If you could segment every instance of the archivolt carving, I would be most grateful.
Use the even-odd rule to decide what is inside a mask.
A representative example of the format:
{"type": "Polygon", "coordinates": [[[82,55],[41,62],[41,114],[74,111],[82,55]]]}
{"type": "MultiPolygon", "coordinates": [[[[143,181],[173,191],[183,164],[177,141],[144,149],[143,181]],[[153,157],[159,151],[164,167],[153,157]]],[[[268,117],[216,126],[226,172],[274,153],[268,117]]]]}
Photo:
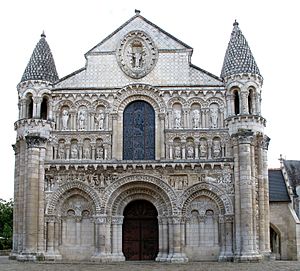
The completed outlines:
{"type": "Polygon", "coordinates": [[[143,184],[142,183],[142,187],[138,186],[126,188],[122,191],[114,201],[112,204],[112,209],[110,210],[112,215],[123,215],[123,212],[128,203],[135,200],[140,199],[148,200],[150,202],[154,204],[158,211],[158,214],[163,215],[171,214],[170,210],[171,210],[172,206],[169,205],[171,204],[165,201],[169,200],[165,196],[160,194],[152,189],[154,187],[147,187],[143,184]]]}
{"type": "Polygon", "coordinates": [[[156,112],[165,112],[166,107],[162,97],[159,96],[159,90],[156,89],[148,85],[130,85],[118,91],[116,99],[114,103],[113,110],[117,114],[119,111],[120,115],[124,110],[125,107],[131,102],[137,100],[143,100],[151,104],[156,112]]]}
{"type": "Polygon", "coordinates": [[[196,198],[202,196],[206,196],[210,198],[215,201],[218,206],[220,213],[225,214],[233,214],[233,206],[231,200],[222,190],[215,186],[211,184],[207,183],[200,183],[202,184],[197,184],[191,187],[185,191],[181,197],[181,200],[179,206],[182,206],[182,215],[186,215],[186,212],[187,208],[192,201],[196,198]]]}
{"type": "Polygon", "coordinates": [[[183,107],[185,108],[187,104],[186,100],[181,97],[175,97],[171,98],[168,102],[168,108],[172,108],[172,106],[176,103],[180,103],[182,106],[183,107]]]}
{"type": "Polygon", "coordinates": [[[224,107],[224,103],[223,100],[222,100],[218,98],[209,98],[207,101],[208,105],[213,104],[211,103],[215,103],[219,105],[219,107],[224,107]]]}
{"type": "Polygon", "coordinates": [[[91,106],[93,108],[91,109],[96,109],[98,105],[99,106],[104,106],[106,109],[110,107],[110,104],[106,101],[101,99],[97,99],[99,100],[94,101],[91,106]]]}
{"type": "Polygon", "coordinates": [[[189,108],[193,105],[191,104],[196,104],[196,103],[200,104],[200,106],[201,108],[206,107],[207,104],[203,99],[199,98],[192,98],[188,100],[187,103],[187,105],[189,108]]]}
{"type": "Polygon", "coordinates": [[[160,195],[160,198],[164,199],[164,203],[168,205],[168,210],[175,212],[177,208],[176,207],[177,196],[175,192],[170,185],[163,181],[155,177],[146,175],[130,175],[132,176],[127,176],[119,179],[114,182],[105,189],[103,197],[103,201],[105,210],[111,207],[115,201],[122,193],[128,189],[132,189],[136,188],[138,191],[142,191],[145,187],[149,190],[153,191],[154,195],[160,195]]]}
{"type": "Polygon", "coordinates": [[[84,106],[88,109],[90,109],[91,103],[85,100],[80,100],[75,102],[75,105],[78,109],[80,106],[84,106]]]}
{"type": "Polygon", "coordinates": [[[71,109],[75,109],[75,107],[72,101],[68,100],[65,100],[58,102],[56,106],[55,105],[55,110],[57,111],[61,111],[61,108],[65,106],[68,106],[70,110],[71,109]]]}
{"type": "Polygon", "coordinates": [[[95,190],[89,186],[79,181],[72,181],[65,184],[64,184],[57,189],[52,196],[46,208],[46,214],[50,215],[55,213],[57,202],[59,202],[65,197],[63,196],[67,191],[71,191],[75,189],[78,190],[76,191],[80,190],[87,194],[92,200],[95,206],[95,210],[96,214],[100,212],[100,207],[101,205],[100,200],[95,190]]]}

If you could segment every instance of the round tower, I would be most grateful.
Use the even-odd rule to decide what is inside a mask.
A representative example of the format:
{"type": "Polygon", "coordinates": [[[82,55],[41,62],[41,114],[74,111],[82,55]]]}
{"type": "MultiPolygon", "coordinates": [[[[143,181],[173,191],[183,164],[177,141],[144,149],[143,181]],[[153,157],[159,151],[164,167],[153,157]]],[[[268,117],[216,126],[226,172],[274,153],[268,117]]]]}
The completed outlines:
{"type": "Polygon", "coordinates": [[[235,226],[236,230],[235,235],[236,244],[235,261],[256,261],[261,259],[270,255],[269,236],[269,201],[268,178],[267,153],[269,139],[264,133],[264,129],[266,121],[261,114],[261,88],[263,83],[263,79],[247,42],[239,27],[239,24],[235,21],[233,25],[233,29],[224,60],[221,76],[225,83],[226,111],[225,125],[228,127],[231,138],[232,151],[234,162],[235,196],[235,226]]]}
{"type": "Polygon", "coordinates": [[[14,145],[15,155],[15,185],[14,226],[13,247],[12,256],[20,260],[35,260],[40,257],[44,257],[44,223],[44,163],[46,156],[47,143],[50,137],[50,133],[55,125],[52,119],[51,96],[51,91],[53,83],[58,80],[58,76],[52,54],[44,33],[43,33],[34,50],[20,82],[17,87],[19,103],[19,118],[15,123],[15,129],[17,133],[16,144],[14,145]]]}

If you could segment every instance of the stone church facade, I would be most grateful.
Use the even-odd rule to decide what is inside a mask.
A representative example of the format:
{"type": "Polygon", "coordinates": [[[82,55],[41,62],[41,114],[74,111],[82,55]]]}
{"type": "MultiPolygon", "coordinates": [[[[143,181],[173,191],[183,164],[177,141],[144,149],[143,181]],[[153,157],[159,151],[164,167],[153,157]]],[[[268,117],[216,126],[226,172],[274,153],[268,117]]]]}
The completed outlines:
{"type": "Polygon", "coordinates": [[[44,33],[36,46],[18,87],[19,107],[19,118],[14,125],[17,133],[15,149],[15,190],[13,256],[20,260],[87,260],[99,262],[133,260],[151,260],[173,262],[181,262],[202,260],[239,261],[255,261],[268,257],[270,253],[268,176],[267,153],[269,138],[264,134],[265,120],[261,114],[261,89],[263,80],[247,42],[236,21],[233,27],[220,78],[196,66],[191,63],[192,48],[143,17],[137,10],[135,15],[109,36],[85,54],[86,62],[85,67],[63,78],[58,77],[52,55],[44,33]]]}

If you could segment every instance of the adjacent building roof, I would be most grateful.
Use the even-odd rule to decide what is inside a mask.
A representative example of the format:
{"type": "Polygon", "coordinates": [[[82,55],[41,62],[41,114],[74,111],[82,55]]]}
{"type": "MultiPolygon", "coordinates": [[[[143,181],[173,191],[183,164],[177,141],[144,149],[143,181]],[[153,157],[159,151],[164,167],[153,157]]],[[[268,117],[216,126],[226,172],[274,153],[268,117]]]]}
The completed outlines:
{"type": "Polygon", "coordinates": [[[272,202],[289,202],[291,201],[288,193],[284,177],[281,169],[271,169],[268,171],[269,179],[269,201],[272,202]]]}
{"type": "Polygon", "coordinates": [[[243,73],[250,73],[260,75],[260,72],[247,42],[239,27],[239,24],[235,21],[233,29],[229,43],[227,49],[225,56],[221,73],[221,77],[224,78],[231,75],[243,73]]]}
{"type": "Polygon", "coordinates": [[[50,82],[54,82],[59,79],[54,61],[50,48],[46,40],[46,35],[43,33],[33,52],[31,57],[22,77],[21,82],[29,80],[42,80],[50,82]]]}
{"type": "Polygon", "coordinates": [[[300,161],[298,160],[283,160],[283,163],[286,171],[288,175],[289,180],[295,194],[295,190],[298,185],[300,185],[300,161]]]}

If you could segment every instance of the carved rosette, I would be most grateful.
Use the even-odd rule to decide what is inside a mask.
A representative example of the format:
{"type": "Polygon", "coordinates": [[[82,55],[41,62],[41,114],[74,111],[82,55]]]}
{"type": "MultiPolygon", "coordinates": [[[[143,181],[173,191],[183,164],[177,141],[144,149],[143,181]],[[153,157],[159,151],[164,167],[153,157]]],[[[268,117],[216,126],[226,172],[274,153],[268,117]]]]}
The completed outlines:
{"type": "Polygon", "coordinates": [[[150,37],[145,33],[141,31],[131,31],[122,39],[116,52],[117,60],[120,67],[124,73],[133,78],[137,79],[141,78],[145,76],[152,70],[156,63],[158,55],[157,49],[150,37]]]}

